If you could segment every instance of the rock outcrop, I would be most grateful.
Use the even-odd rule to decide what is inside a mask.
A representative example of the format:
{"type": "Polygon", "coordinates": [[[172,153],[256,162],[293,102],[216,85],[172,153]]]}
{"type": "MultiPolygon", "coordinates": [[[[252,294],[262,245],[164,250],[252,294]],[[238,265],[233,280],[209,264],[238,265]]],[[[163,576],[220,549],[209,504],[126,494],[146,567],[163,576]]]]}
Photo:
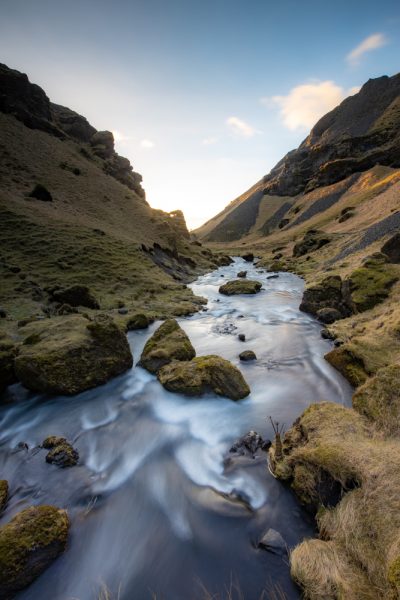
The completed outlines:
{"type": "Polygon", "coordinates": [[[161,368],[158,373],[158,378],[161,384],[169,391],[177,393],[181,393],[190,396],[197,396],[202,395],[208,392],[213,392],[221,396],[225,396],[233,400],[239,400],[249,395],[250,389],[244,379],[240,371],[228,361],[218,356],[211,355],[194,358],[192,361],[181,362],[175,361],[161,368]]]}
{"type": "Polygon", "coordinates": [[[35,580],[65,549],[67,542],[69,526],[69,521],[66,511],[50,506],[32,506],[19,513],[8,523],[0,528],[0,597],[6,599],[14,597],[17,592],[23,589],[35,580]]]}
{"type": "Polygon", "coordinates": [[[257,294],[261,289],[263,285],[259,282],[254,280],[244,279],[240,279],[236,280],[231,280],[219,287],[219,291],[221,294],[231,296],[229,295],[250,294],[257,294]]]}
{"type": "Polygon", "coordinates": [[[179,325],[175,319],[169,319],[160,326],[146,343],[141,356],[139,364],[152,373],[156,373],[165,365],[174,361],[189,361],[195,357],[195,351],[187,335],[179,325]]]}
{"type": "Polygon", "coordinates": [[[59,317],[43,322],[28,324],[25,328],[26,338],[15,361],[15,369],[18,379],[30,390],[52,394],[72,395],[104,383],[113,377],[132,367],[133,358],[125,335],[107,315],[96,315],[92,321],[80,315],[71,315],[66,317],[59,317]]]}

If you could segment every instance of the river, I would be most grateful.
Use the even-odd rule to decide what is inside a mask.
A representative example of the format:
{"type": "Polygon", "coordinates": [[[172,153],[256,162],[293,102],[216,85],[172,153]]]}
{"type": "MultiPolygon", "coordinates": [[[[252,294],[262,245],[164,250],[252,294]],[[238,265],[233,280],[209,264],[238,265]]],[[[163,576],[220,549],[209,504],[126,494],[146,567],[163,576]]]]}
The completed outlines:
{"type": "MultiPolygon", "coordinates": [[[[195,293],[208,298],[207,310],[179,321],[199,354],[218,354],[238,365],[251,388],[251,396],[238,402],[211,395],[201,398],[187,398],[165,391],[154,376],[137,366],[105,385],[70,398],[34,395],[18,385],[12,387],[15,403],[1,406],[0,454],[1,478],[9,480],[11,497],[0,523],[7,522],[15,513],[32,504],[53,504],[68,509],[72,524],[68,549],[36,582],[18,595],[18,600],[196,600],[204,599],[278,600],[299,598],[299,591],[290,580],[287,559],[257,548],[255,543],[269,527],[281,532],[289,547],[314,534],[314,523],[299,505],[289,489],[273,478],[266,468],[266,454],[260,451],[255,458],[243,457],[228,464],[223,462],[233,442],[252,429],[272,439],[269,416],[289,426],[310,403],[327,400],[350,405],[352,388],[322,357],[332,346],[320,337],[320,323],[298,310],[305,282],[293,274],[282,273],[276,278],[237,257],[234,263],[199,278],[191,286],[195,293]],[[80,451],[80,465],[64,470],[45,463],[45,451],[37,448],[47,435],[63,435],[80,451]],[[242,269],[263,283],[263,290],[255,296],[221,296],[217,288],[242,269]],[[238,354],[247,348],[255,351],[258,361],[240,364],[238,354]],[[249,506],[225,498],[223,493],[245,497],[249,506]],[[29,450],[16,448],[20,441],[28,444],[29,450]],[[246,342],[239,341],[238,333],[245,333],[246,342]]],[[[128,334],[136,362],[147,339],[160,323],[155,323],[148,329],[128,334]]]]}

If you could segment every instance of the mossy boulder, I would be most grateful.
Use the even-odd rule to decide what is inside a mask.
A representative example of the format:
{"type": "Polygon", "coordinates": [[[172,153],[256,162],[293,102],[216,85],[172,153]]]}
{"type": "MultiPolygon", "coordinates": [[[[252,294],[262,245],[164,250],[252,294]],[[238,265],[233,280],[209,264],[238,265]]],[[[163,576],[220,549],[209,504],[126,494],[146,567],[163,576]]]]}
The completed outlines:
{"type": "Polygon", "coordinates": [[[49,450],[46,456],[46,462],[57,466],[63,468],[74,466],[79,462],[79,453],[65,438],[56,436],[51,436],[43,440],[42,447],[49,450]]]}
{"type": "Polygon", "coordinates": [[[400,430],[400,365],[394,364],[378,370],[375,376],[368,379],[354,394],[352,400],[353,407],[359,412],[371,420],[388,435],[397,435],[400,430]]]}
{"type": "Polygon", "coordinates": [[[15,370],[18,377],[25,387],[34,391],[55,394],[72,395],[107,382],[111,378],[124,372],[132,366],[133,359],[126,336],[108,315],[96,315],[92,321],[80,315],[69,315],[64,317],[58,317],[38,323],[32,323],[26,326],[24,331],[33,343],[23,344],[15,362],[15,370]]]}
{"type": "Polygon", "coordinates": [[[362,266],[354,271],[348,279],[348,283],[351,302],[356,312],[361,312],[370,309],[388,297],[391,288],[398,279],[398,275],[394,267],[387,263],[387,257],[379,252],[365,260],[362,266]]]}
{"type": "Polygon", "coordinates": [[[95,309],[99,309],[99,304],[98,302],[88,287],[84,285],[80,285],[76,284],[65,288],[54,289],[51,293],[51,298],[52,300],[61,304],[66,304],[72,307],[82,306],[88,308],[95,309]]]}
{"type": "Polygon", "coordinates": [[[8,499],[9,492],[9,488],[7,480],[0,480],[0,514],[2,513],[7,503],[8,499]]]}
{"type": "Polygon", "coordinates": [[[331,242],[331,238],[325,234],[316,230],[309,230],[300,241],[295,244],[293,250],[293,257],[297,258],[317,250],[331,242]]]}
{"type": "Polygon", "coordinates": [[[299,307],[301,311],[309,313],[315,316],[325,309],[333,309],[339,313],[343,317],[349,316],[351,311],[346,302],[344,297],[342,288],[343,284],[341,277],[332,275],[325,278],[318,284],[308,288],[304,291],[301,303],[299,307]]]}
{"type": "Polygon", "coordinates": [[[237,273],[237,277],[240,278],[246,278],[247,274],[247,271],[242,270],[237,273]]]}
{"type": "Polygon", "coordinates": [[[148,327],[151,321],[147,315],[143,313],[138,313],[133,315],[128,318],[125,324],[126,331],[130,331],[135,330],[144,329],[148,327]]]}
{"type": "Polygon", "coordinates": [[[229,295],[250,294],[256,294],[261,290],[262,284],[256,280],[242,279],[235,280],[231,280],[219,287],[219,291],[221,294],[231,296],[229,295]]]}
{"type": "Polygon", "coordinates": [[[239,359],[244,362],[253,361],[253,360],[257,360],[257,357],[253,350],[245,350],[239,354],[239,359]]]}
{"type": "Polygon", "coordinates": [[[331,324],[338,320],[342,319],[343,317],[342,313],[336,309],[334,308],[322,308],[317,311],[316,315],[317,317],[322,323],[327,324],[331,324]]]}
{"type": "Polygon", "coordinates": [[[16,382],[17,380],[14,367],[14,361],[17,354],[17,349],[13,341],[8,336],[0,337],[0,393],[4,391],[8,385],[16,382]]]}
{"type": "Polygon", "coordinates": [[[40,506],[30,507],[17,514],[10,522],[0,528],[0,598],[8,599],[13,597],[18,592],[34,581],[65,549],[67,542],[69,526],[69,521],[66,511],[50,506],[40,506]]]}
{"type": "Polygon", "coordinates": [[[168,319],[159,327],[147,342],[142,353],[139,364],[150,372],[155,374],[165,365],[173,361],[189,361],[195,357],[196,353],[187,335],[179,325],[175,319],[168,319]]]}
{"type": "Polygon", "coordinates": [[[239,370],[228,361],[220,357],[213,355],[196,357],[192,361],[182,362],[175,361],[163,367],[158,373],[158,378],[161,384],[168,390],[172,392],[181,393],[190,396],[197,396],[202,395],[208,392],[213,392],[219,395],[228,397],[233,400],[239,400],[249,395],[250,389],[239,370]]]}
{"type": "Polygon", "coordinates": [[[346,378],[353,387],[357,387],[363,384],[366,380],[368,376],[364,362],[362,358],[358,356],[354,349],[346,345],[334,349],[326,354],[324,358],[346,378]]]}

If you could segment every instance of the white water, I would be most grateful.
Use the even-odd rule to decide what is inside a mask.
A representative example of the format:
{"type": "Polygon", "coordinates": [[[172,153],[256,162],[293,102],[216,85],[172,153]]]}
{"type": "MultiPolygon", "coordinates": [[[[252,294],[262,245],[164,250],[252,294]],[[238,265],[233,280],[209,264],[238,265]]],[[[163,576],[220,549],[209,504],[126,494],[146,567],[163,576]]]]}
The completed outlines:
{"type": "MultiPolygon", "coordinates": [[[[280,531],[290,546],[313,532],[312,524],[298,506],[290,491],[268,474],[264,452],[255,459],[240,459],[233,465],[224,467],[224,457],[234,441],[251,429],[271,438],[269,415],[289,426],[310,402],[328,400],[348,404],[352,393],[344,379],[322,359],[331,344],[320,337],[320,326],[314,319],[298,310],[304,283],[294,275],[284,273],[273,279],[253,265],[236,258],[235,263],[199,278],[192,286],[194,293],[208,297],[207,311],[179,321],[199,354],[218,354],[238,365],[251,388],[251,396],[237,403],[211,394],[202,398],[188,398],[164,391],[154,376],[137,367],[101,387],[70,398],[45,398],[28,393],[20,386],[14,386],[15,403],[1,408],[0,457],[1,477],[9,480],[12,496],[0,522],[7,522],[13,514],[31,504],[49,503],[67,508],[72,520],[71,538],[68,551],[28,589],[19,595],[20,600],[89,600],[96,597],[103,582],[119,600],[148,599],[183,600],[203,598],[202,586],[224,599],[231,580],[240,584],[245,600],[257,600],[264,586],[280,585],[290,599],[299,595],[289,578],[287,564],[280,558],[254,548],[254,542],[268,526],[280,531]],[[78,467],[62,470],[45,463],[45,451],[35,449],[47,435],[64,435],[78,448],[81,459],[78,467]],[[263,290],[255,296],[221,296],[217,287],[243,269],[263,283],[263,290]],[[216,492],[239,494],[247,499],[253,510],[224,498],[216,492]],[[256,351],[258,361],[240,364],[238,355],[244,348],[256,351]],[[21,440],[29,445],[30,451],[15,450],[21,440]],[[238,333],[245,333],[247,342],[239,342],[238,333]]],[[[147,330],[129,334],[136,363],[146,340],[160,323],[155,323],[147,330]]]]}

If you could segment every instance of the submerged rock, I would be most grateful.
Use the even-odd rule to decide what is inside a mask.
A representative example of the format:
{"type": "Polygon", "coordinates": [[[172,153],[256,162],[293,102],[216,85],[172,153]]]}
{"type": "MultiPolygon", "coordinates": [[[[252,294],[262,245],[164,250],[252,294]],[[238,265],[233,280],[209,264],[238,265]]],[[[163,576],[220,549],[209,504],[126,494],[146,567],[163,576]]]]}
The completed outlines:
{"type": "Polygon", "coordinates": [[[50,450],[46,456],[46,462],[50,463],[62,468],[74,466],[79,462],[79,453],[65,438],[56,436],[51,436],[43,440],[42,447],[50,450]]]}
{"type": "Polygon", "coordinates": [[[160,382],[168,391],[185,394],[191,396],[198,396],[211,391],[219,395],[228,397],[233,400],[239,400],[249,395],[250,389],[239,370],[228,361],[218,356],[211,355],[194,358],[192,361],[182,362],[175,361],[161,368],[157,375],[160,382]]]}
{"type": "Polygon", "coordinates": [[[147,342],[142,353],[139,364],[152,373],[156,373],[165,365],[173,361],[189,361],[195,357],[195,351],[188,336],[179,325],[175,319],[168,319],[159,327],[147,342]]]}
{"type": "Polygon", "coordinates": [[[219,288],[219,292],[225,295],[250,294],[256,294],[261,290],[262,284],[255,280],[241,279],[243,280],[231,280],[226,283],[219,288]]]}
{"type": "Polygon", "coordinates": [[[280,533],[270,527],[258,542],[258,547],[262,548],[266,550],[275,554],[282,555],[287,554],[287,545],[284,539],[280,533]]]}
{"type": "Polygon", "coordinates": [[[244,362],[253,361],[253,360],[257,360],[257,357],[253,350],[245,350],[239,354],[239,359],[244,362]]]}
{"type": "Polygon", "coordinates": [[[0,480],[0,514],[2,513],[6,505],[8,500],[9,490],[8,481],[6,480],[0,480]]]}
{"type": "Polygon", "coordinates": [[[11,598],[19,591],[26,587],[40,575],[65,549],[67,542],[69,526],[69,521],[66,511],[50,506],[40,506],[30,507],[17,514],[10,522],[0,528],[0,598],[6,599],[11,598]]]}
{"type": "Polygon", "coordinates": [[[55,394],[72,395],[104,383],[130,368],[134,362],[126,336],[108,315],[97,315],[93,320],[89,320],[80,315],[70,315],[27,325],[25,329],[28,335],[15,360],[16,374],[25,387],[34,391],[55,394]]]}

